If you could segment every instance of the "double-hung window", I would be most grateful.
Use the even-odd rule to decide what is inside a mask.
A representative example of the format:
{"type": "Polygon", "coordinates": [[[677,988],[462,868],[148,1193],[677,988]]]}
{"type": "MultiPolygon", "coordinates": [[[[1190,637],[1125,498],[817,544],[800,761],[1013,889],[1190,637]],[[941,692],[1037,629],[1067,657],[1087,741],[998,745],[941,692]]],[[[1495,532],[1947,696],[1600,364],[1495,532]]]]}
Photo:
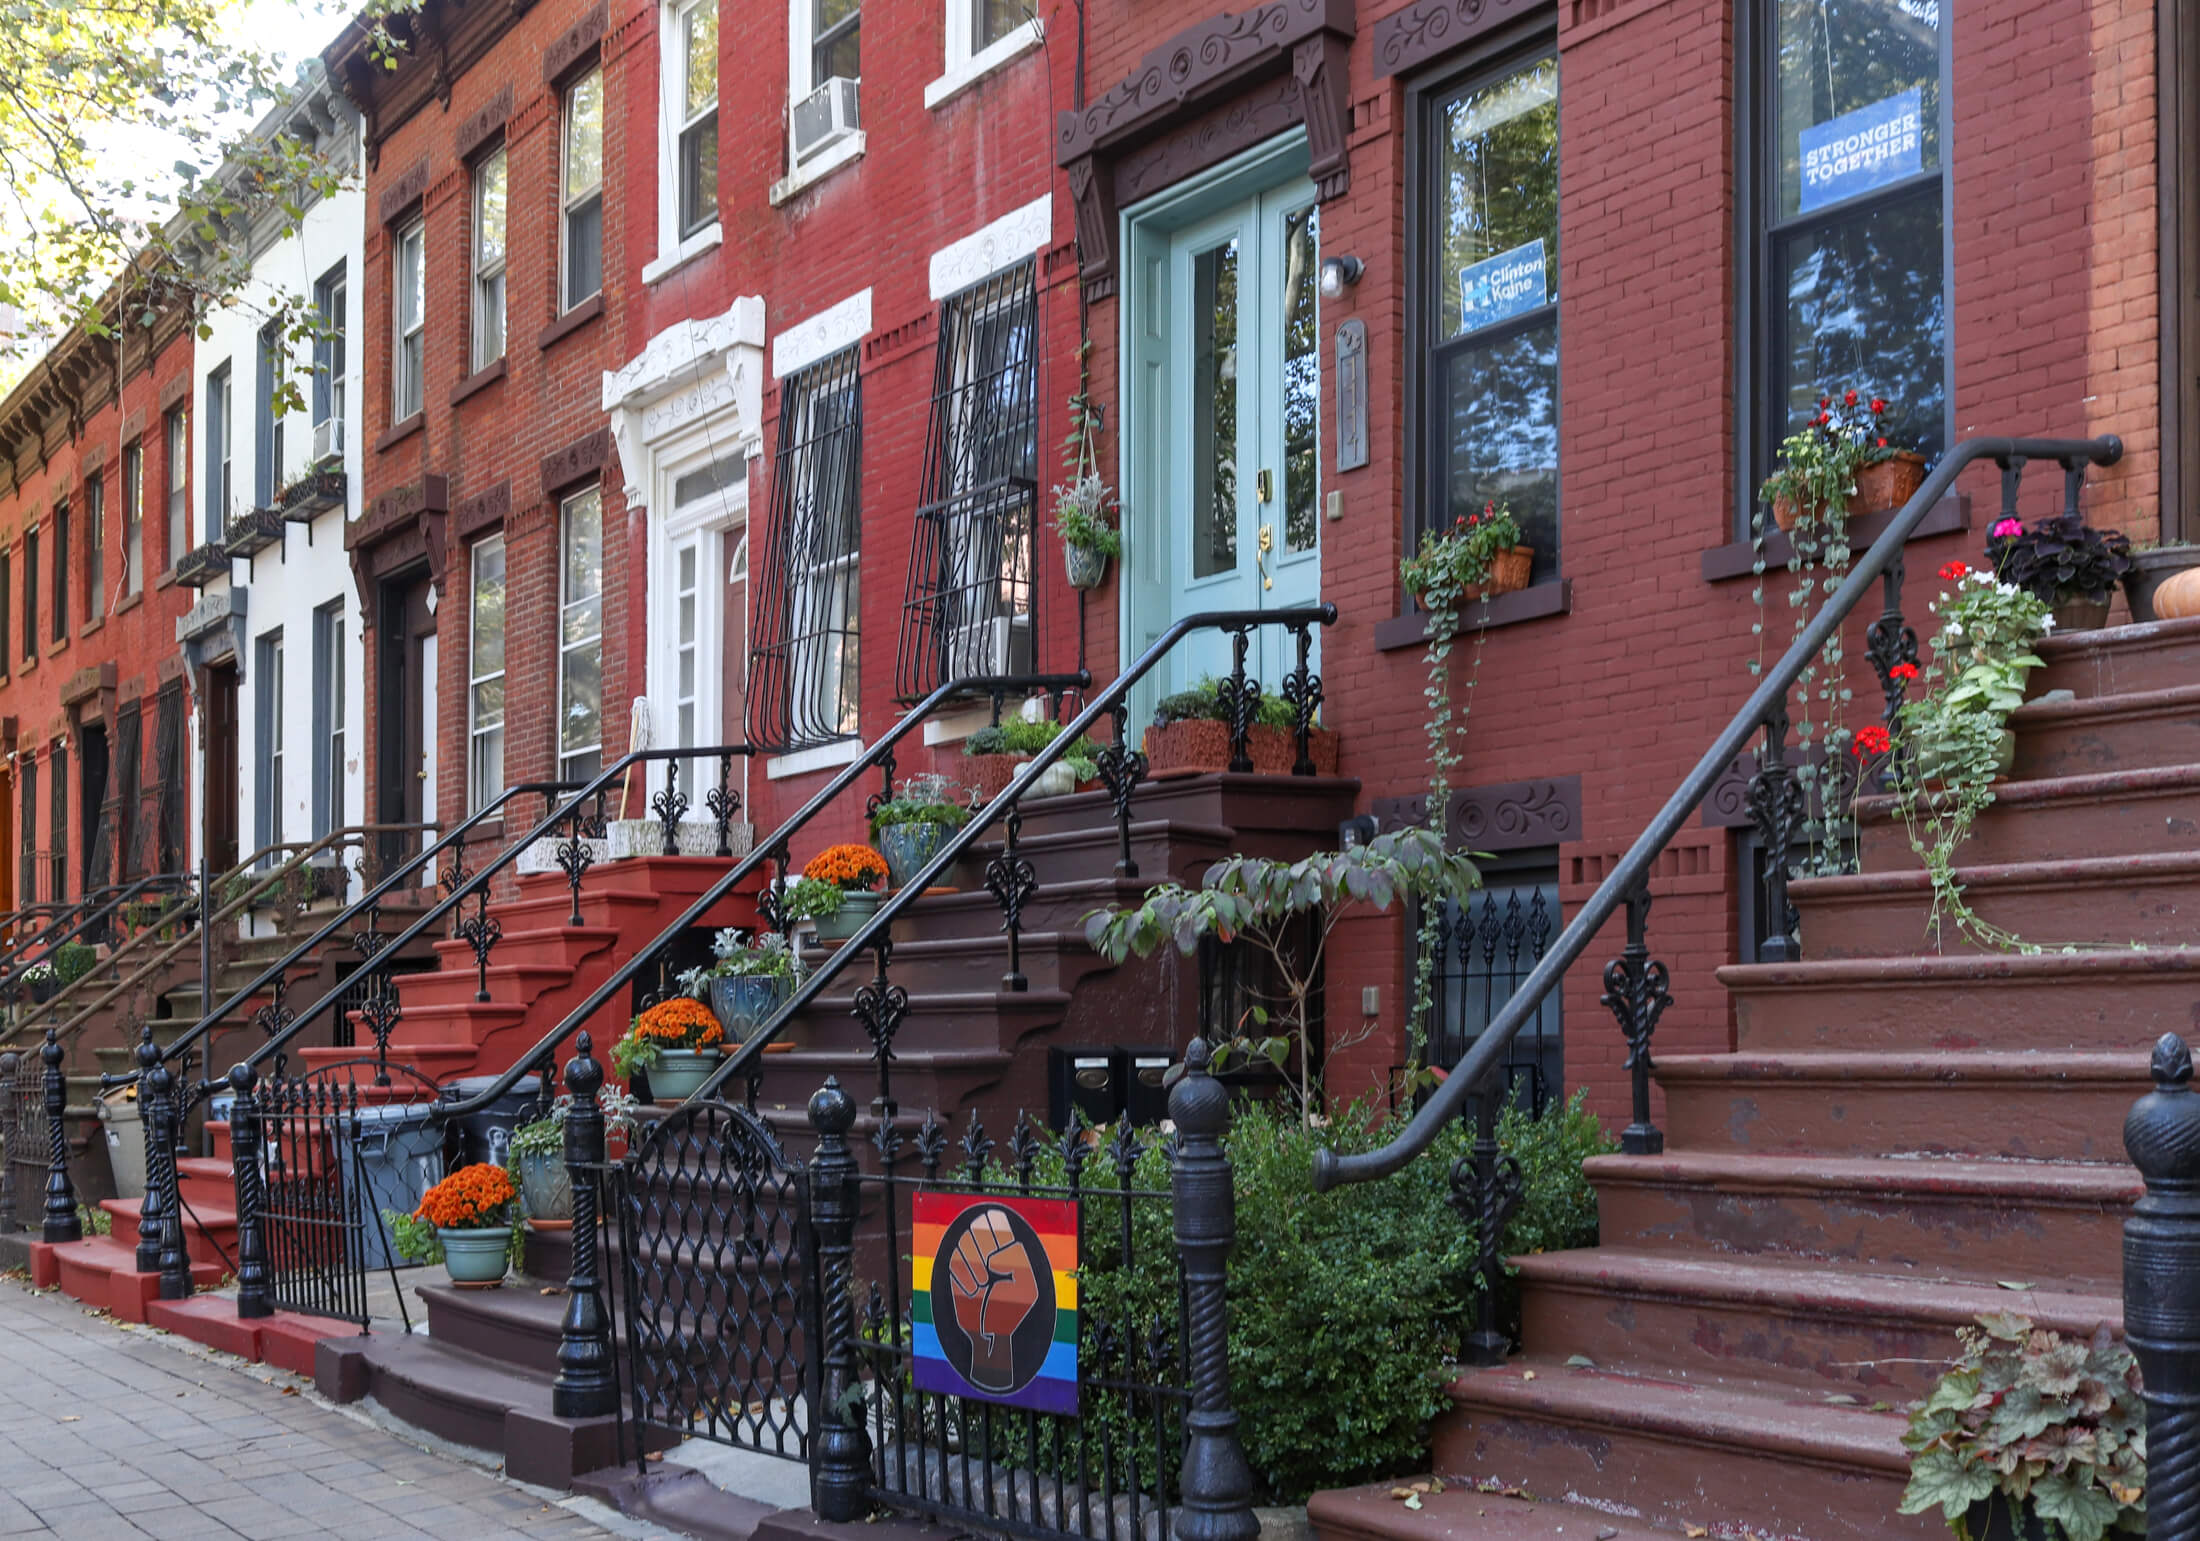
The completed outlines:
{"type": "Polygon", "coordinates": [[[504,356],[506,343],[507,184],[507,149],[501,144],[475,164],[472,177],[472,264],[471,371],[480,371],[504,356]]]}
{"type": "Polygon", "coordinates": [[[317,608],[313,614],[313,732],[312,786],[315,839],[343,826],[346,812],[344,782],[346,689],[345,632],[345,605],[341,598],[317,608]]]}
{"type": "Polygon", "coordinates": [[[561,158],[561,232],[560,311],[568,310],[600,292],[602,283],[604,74],[598,65],[575,79],[564,93],[561,158]]]}
{"type": "Polygon", "coordinates": [[[104,533],[106,516],[103,475],[95,475],[84,487],[85,580],[84,584],[85,612],[87,622],[100,620],[104,613],[105,549],[104,533]]]}
{"type": "Polygon", "coordinates": [[[472,580],[469,637],[469,810],[477,811],[494,801],[504,791],[506,541],[501,534],[475,543],[471,556],[472,580]]]}
{"type": "Polygon", "coordinates": [[[811,8],[811,78],[809,84],[814,88],[835,77],[859,79],[861,74],[861,0],[801,0],[811,8]]]}
{"type": "Polygon", "coordinates": [[[1804,425],[1828,390],[1886,399],[1888,437],[1933,459],[1948,443],[1950,411],[1944,118],[1947,53],[1943,6],[1935,0],[1763,0],[1741,7],[1745,89],[1741,111],[1742,180],[1752,211],[1743,349],[1735,392],[1752,416],[1741,425],[1746,453],[1738,523],[1746,534],[1754,488],[1769,471],[1780,439],[1804,425]]]}
{"type": "Polygon", "coordinates": [[[206,500],[203,536],[208,544],[222,541],[233,494],[232,368],[226,362],[208,377],[206,390],[205,447],[207,471],[206,500]]]}
{"type": "Polygon", "coordinates": [[[1509,59],[1415,93],[1414,238],[1421,273],[1413,291],[1421,358],[1415,387],[1419,447],[1416,545],[1420,531],[1446,528],[1494,503],[1510,508],[1534,551],[1536,580],[1555,576],[1559,551],[1558,378],[1558,184],[1559,59],[1548,49],[1534,57],[1509,59]]]}
{"type": "Polygon", "coordinates": [[[64,741],[56,739],[49,750],[49,802],[48,897],[57,902],[66,896],[69,837],[68,753],[64,741]]]}
{"type": "Polygon", "coordinates": [[[144,450],[141,442],[134,442],[125,448],[122,459],[121,493],[123,501],[122,553],[125,596],[142,593],[144,573],[143,530],[144,518],[144,450]]]}
{"type": "Polygon", "coordinates": [[[21,789],[20,843],[21,851],[19,863],[21,902],[25,907],[37,901],[38,878],[36,851],[38,761],[34,752],[25,752],[17,761],[17,776],[21,789]]]}
{"type": "Polygon", "coordinates": [[[11,672],[10,657],[12,650],[10,639],[12,584],[12,560],[9,550],[0,547],[0,679],[6,679],[11,672]]]}
{"type": "Polygon", "coordinates": [[[313,462],[343,455],[347,399],[346,317],[348,297],[348,280],[345,267],[341,264],[317,282],[315,293],[316,334],[314,339],[313,422],[313,462]]]}
{"type": "Polygon", "coordinates": [[[172,569],[189,548],[187,495],[189,462],[188,422],[186,409],[179,406],[165,415],[166,563],[172,569]]]}
{"type": "Polygon", "coordinates": [[[790,751],[850,737],[858,733],[861,396],[857,349],[849,348],[787,376],[782,383],[767,564],[757,604],[759,641],[754,652],[749,703],[752,739],[790,751]]]}
{"type": "Polygon", "coordinates": [[[675,126],[676,236],[683,241],[717,220],[719,0],[701,0],[674,14],[673,35],[676,56],[670,61],[676,73],[668,76],[676,91],[667,95],[667,116],[675,126]]]}
{"type": "Polygon", "coordinates": [[[601,487],[590,487],[564,499],[561,509],[561,592],[560,597],[558,763],[560,780],[590,779],[600,771],[602,739],[601,702],[603,624],[601,487]]]}
{"type": "Polygon", "coordinates": [[[71,514],[67,502],[63,501],[55,506],[52,525],[52,638],[59,643],[67,638],[69,623],[70,541],[71,514]]]}
{"type": "Polygon", "coordinates": [[[283,441],[283,415],[277,403],[284,363],[284,340],[281,325],[272,322],[262,328],[258,338],[255,402],[255,458],[254,508],[272,507],[282,483],[284,464],[283,441]]]}
{"type": "Polygon", "coordinates": [[[392,422],[402,422],[422,410],[424,398],[424,221],[416,218],[396,233],[393,244],[393,313],[392,422]]]}
{"type": "Polygon", "coordinates": [[[254,661],[256,692],[256,732],[255,843],[264,848],[283,841],[284,655],[282,631],[278,628],[257,638],[254,661]]]}
{"type": "Polygon", "coordinates": [[[24,542],[23,571],[23,655],[26,662],[34,662],[39,654],[38,597],[39,531],[35,526],[26,531],[24,542]]]}

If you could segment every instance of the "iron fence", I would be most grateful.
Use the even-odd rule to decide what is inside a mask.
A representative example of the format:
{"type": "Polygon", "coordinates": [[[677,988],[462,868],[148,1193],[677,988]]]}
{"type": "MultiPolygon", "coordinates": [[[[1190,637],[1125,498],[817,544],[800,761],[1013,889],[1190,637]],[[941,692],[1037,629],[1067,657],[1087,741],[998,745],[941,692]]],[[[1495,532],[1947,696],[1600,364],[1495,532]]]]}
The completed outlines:
{"type": "MultiPolygon", "coordinates": [[[[1429,1014],[1425,1025],[1429,1064],[1457,1064],[1542,959],[1559,921],[1556,871],[1487,872],[1483,887],[1463,902],[1445,901],[1433,924],[1429,1014]]],[[[1506,1098],[1539,1116],[1564,1085],[1561,1001],[1555,992],[1539,1003],[1535,1016],[1507,1045],[1502,1071],[1506,1098]]]]}

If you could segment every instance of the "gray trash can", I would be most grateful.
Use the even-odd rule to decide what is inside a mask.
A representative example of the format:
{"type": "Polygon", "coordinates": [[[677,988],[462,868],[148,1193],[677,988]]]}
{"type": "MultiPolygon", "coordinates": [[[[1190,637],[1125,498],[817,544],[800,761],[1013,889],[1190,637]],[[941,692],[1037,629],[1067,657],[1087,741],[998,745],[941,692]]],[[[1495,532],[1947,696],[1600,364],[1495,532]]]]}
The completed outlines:
{"type": "Polygon", "coordinates": [[[133,1200],[143,1199],[146,1188],[146,1137],[134,1086],[116,1088],[99,1098],[98,1115],[102,1125],[117,1198],[133,1200]]]}
{"type": "Polygon", "coordinates": [[[365,1266],[372,1269],[415,1266],[395,1252],[383,1210],[409,1214],[418,1206],[427,1189],[444,1176],[442,1125],[431,1118],[429,1107],[419,1104],[383,1104],[358,1108],[356,1138],[350,1117],[338,1122],[339,1159],[347,1182],[356,1171],[361,1187],[365,1266]]]}
{"type": "MultiPolygon", "coordinates": [[[[458,1133],[458,1160],[460,1164],[486,1163],[505,1166],[514,1129],[535,1116],[539,1097],[540,1076],[531,1074],[522,1078],[510,1091],[485,1108],[452,1121],[458,1133]]],[[[446,1083],[441,1094],[445,1101],[454,1102],[472,1097],[492,1086],[498,1077],[481,1075],[446,1083]]]]}

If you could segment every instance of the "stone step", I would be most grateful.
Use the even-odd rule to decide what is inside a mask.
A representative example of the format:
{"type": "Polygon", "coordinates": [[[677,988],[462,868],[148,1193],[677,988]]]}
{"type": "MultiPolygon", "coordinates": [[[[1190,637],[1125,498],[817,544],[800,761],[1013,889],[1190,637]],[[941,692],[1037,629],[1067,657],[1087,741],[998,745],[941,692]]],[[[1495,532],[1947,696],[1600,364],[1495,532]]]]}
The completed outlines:
{"type": "Polygon", "coordinates": [[[1734,1002],[1737,1047],[1745,1051],[1820,1050],[1870,1051],[2075,1049],[2110,1052],[2151,1046],[2163,1032],[2189,1029],[2200,994],[2200,948],[2124,949],[2073,953],[1955,955],[1726,966],[1716,972],[1734,1002]]]}
{"type": "Polygon", "coordinates": [[[1664,1127],[1670,1148],[1757,1154],[1867,1156],[1916,1153],[2112,1163],[2123,1159],[2122,1126],[2133,1100],[2149,1088],[2148,1050],[2089,1053],[2071,1051],[1922,1053],[1803,1051],[1657,1057],[1656,1078],[1665,1095],[1664,1127]]]}
{"type": "MultiPolygon", "coordinates": [[[[996,908],[993,930],[973,936],[895,938],[890,965],[891,981],[916,996],[937,990],[963,993],[990,983],[1007,992],[1009,948],[996,908]]],[[[1087,948],[1081,931],[1039,930],[1027,923],[1020,937],[1020,967],[1029,990],[1064,995],[1087,973],[1113,967],[1087,948]]],[[[875,962],[868,955],[851,961],[811,1010],[836,1015],[847,1011],[855,990],[868,983],[875,973],[875,962]]],[[[829,954],[811,945],[802,949],[806,965],[816,967],[829,954]]]]}
{"type": "Polygon", "coordinates": [[[1696,1385],[1796,1391],[1901,1407],[1925,1394],[1959,1349],[1955,1334],[1984,1314],[2013,1310],[2067,1336],[2088,1338],[2102,1321],[2120,1330],[2123,1306],[2116,1287],[2074,1292],[2049,1279],[2029,1289],[1758,1258],[1751,1259],[1615,1246],[1513,1258],[1522,1286],[1523,1339],[1533,1354],[1549,1360],[1585,1356],[1600,1369],[1652,1375],[1696,1385]]]}
{"type": "Polygon", "coordinates": [[[400,1003],[408,1013],[424,1007],[481,1004],[529,1005],[568,982],[574,969],[545,963],[506,962],[500,942],[486,971],[477,971],[471,947],[464,947],[462,960],[445,955],[442,968],[397,976],[400,1003]],[[478,999],[484,984],[489,998],[486,1002],[478,999]]]}
{"type": "Polygon", "coordinates": [[[1777,1535],[1785,1541],[1874,1541],[1946,1537],[1938,1515],[1902,1517],[1895,1512],[1908,1472],[1908,1455],[1899,1442],[1904,1416],[1815,1400],[1566,1366],[1562,1360],[1535,1355],[1461,1375],[1447,1390],[1454,1407],[1435,1423],[1431,1464],[1445,1478],[1493,1478],[1536,1494],[1560,1494],[1622,1505],[1632,1522],[1674,1533],[1695,1526],[1714,1536],[1777,1535]]]}
{"type": "Polygon", "coordinates": [[[1650,1528],[1616,1505],[1574,1505],[1522,1496],[1523,1490],[1487,1491],[1455,1478],[1440,1491],[1422,1495],[1419,1509],[1410,1509],[1394,1494],[1398,1488],[1427,1478],[1407,1476],[1362,1487],[1324,1491],[1310,1496],[1307,1517],[1318,1541],[1555,1541],[1668,1541],[1673,1532],[1650,1528]]]}
{"type": "Polygon", "coordinates": [[[2182,619],[2053,636],[2044,639],[2035,649],[2045,665],[2030,681],[2035,694],[2068,688],[2081,697],[2137,692],[2188,684],[2195,679],[2196,662],[2200,662],[2200,619],[2182,619]]]}
{"type": "MultiPolygon", "coordinates": [[[[1026,902],[1021,916],[1027,934],[1054,929],[1082,938],[1087,917],[1096,910],[1140,904],[1156,878],[1119,879],[1109,876],[1061,882],[1042,872],[1040,888],[1026,902]]],[[[903,943],[961,938],[999,937],[1003,916],[997,900],[980,886],[959,891],[927,894],[896,918],[894,929],[897,951],[903,943]]]]}
{"type": "MultiPolygon", "coordinates": [[[[195,1195],[186,1195],[188,1206],[184,1213],[184,1240],[193,1263],[215,1265],[224,1273],[234,1269],[237,1252],[237,1217],[231,1202],[203,1202],[195,1195]]],[[[138,1238],[142,1201],[130,1199],[105,1199],[100,1207],[114,1218],[113,1234],[135,1244],[138,1238]]]]}
{"type": "MultiPolygon", "coordinates": [[[[90,1236],[78,1242],[54,1244],[32,1243],[32,1283],[39,1288],[59,1287],[65,1294],[91,1307],[110,1311],[118,1319],[138,1324],[146,1323],[148,1306],[160,1297],[159,1273],[135,1268],[135,1236],[90,1236]]],[[[194,1289],[210,1288],[219,1282],[223,1270],[219,1265],[192,1260],[190,1268],[194,1289]]]]}
{"type": "MultiPolygon", "coordinates": [[[[1980,813],[1961,852],[1967,864],[1995,864],[2146,855],[2170,851],[2190,851],[2200,844],[2200,764],[2181,764],[1998,783],[1993,803],[1980,813]]],[[[1873,872],[1920,866],[1891,795],[1860,798],[1856,805],[1861,869],[1873,872]]]]}
{"type": "Polygon", "coordinates": [[[1990,1282],[2054,1280],[2120,1287],[2122,1222],[2143,1188],[2135,1169],[2125,1165],[1936,1158],[1799,1156],[1670,1151],[1658,1156],[1601,1156],[1585,1161],[1583,1171],[1598,1191],[1602,1244],[1717,1254],[1765,1255],[1872,1265],[1879,1270],[1990,1282]]]}
{"type": "MultiPolygon", "coordinates": [[[[523,929],[507,925],[491,953],[492,964],[513,967],[555,968],[569,973],[587,960],[618,946],[632,934],[614,926],[590,925],[579,927],[564,926],[562,914],[558,924],[523,929]]],[[[475,958],[471,945],[462,940],[438,939],[433,949],[437,973],[473,975],[475,958]]]]}
{"type": "Polygon", "coordinates": [[[2007,720],[2017,735],[2017,752],[2012,775],[2021,780],[2200,762],[2200,683],[2182,683],[2150,690],[2084,697],[2031,700],[2007,720]]]}
{"type": "MultiPolygon", "coordinates": [[[[1138,867],[1138,881],[1147,885],[1173,880],[1195,886],[1208,866],[1234,852],[1233,831],[1224,826],[1135,817],[1132,824],[1132,858],[1138,867]]],[[[1033,833],[1028,823],[1019,836],[1018,853],[1031,862],[1042,884],[1086,882],[1113,878],[1121,852],[1120,835],[1109,808],[1106,822],[1033,833]]],[[[1006,843],[993,831],[988,831],[965,858],[977,880],[981,882],[987,863],[1004,851],[1006,843]]]]}
{"type": "Polygon", "coordinates": [[[492,1290],[463,1290],[447,1285],[418,1285],[413,1290],[426,1306],[429,1335],[438,1341],[505,1366],[521,1374],[547,1381],[554,1378],[566,1299],[563,1288],[522,1276],[508,1279],[503,1287],[492,1290]]]}
{"type": "MultiPolygon", "coordinates": [[[[1983,920],[2037,945],[2145,943],[2176,946],[2200,938],[2200,848],[2111,857],[1964,866],[1956,871],[1966,902],[1983,920]]],[[[1800,935],[1807,960],[1909,956],[1925,950],[1968,952],[1990,950],[1969,939],[1951,924],[1929,931],[1933,889],[1922,867],[1794,880],[1789,893],[1802,918],[1800,935]]]]}

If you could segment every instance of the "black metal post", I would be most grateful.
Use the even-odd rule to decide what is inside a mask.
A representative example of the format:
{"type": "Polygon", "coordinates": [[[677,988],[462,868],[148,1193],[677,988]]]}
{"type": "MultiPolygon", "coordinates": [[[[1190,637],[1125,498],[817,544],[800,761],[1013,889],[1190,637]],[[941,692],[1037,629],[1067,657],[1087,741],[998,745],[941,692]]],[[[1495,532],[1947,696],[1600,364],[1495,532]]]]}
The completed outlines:
{"type": "Polygon", "coordinates": [[[154,1042],[152,1026],[144,1023],[135,1052],[137,1101],[145,1154],[145,1186],[141,1198],[134,1266],[139,1273],[159,1271],[164,1245],[166,1189],[157,1178],[159,1147],[155,1101],[151,1092],[152,1074],[162,1055],[154,1042]]]}
{"type": "Polygon", "coordinates": [[[1759,841],[1765,895],[1767,936],[1758,949],[1758,963],[1794,962],[1800,958],[1800,949],[1792,934],[1788,893],[1788,859],[1790,850],[1804,823],[1806,799],[1801,783],[1786,759],[1786,740],[1789,724],[1784,702],[1764,722],[1765,743],[1747,789],[1746,800],[1759,841]]]}
{"type": "Polygon", "coordinates": [[[1230,1397],[1226,1268],[1235,1233],[1233,1172],[1221,1142],[1230,1121],[1230,1094],[1210,1073],[1210,1052],[1204,1040],[1194,1039],[1187,1054],[1184,1073],[1170,1093],[1168,1111],[1176,1127],[1177,1153],[1171,1176],[1175,1241],[1183,1272],[1188,1340],[1186,1362],[1193,1395],[1185,1420],[1185,1446],[1180,1479],[1181,1508],[1174,1527],[1174,1541],[1254,1541],[1262,1528],[1252,1509],[1253,1483],[1230,1397]]]}
{"type": "Polygon", "coordinates": [[[812,1444],[814,1504],[818,1519],[834,1523],[850,1523],[866,1515],[871,1448],[862,1410],[849,1407],[851,1388],[858,1385],[855,1340],[855,1306],[851,1287],[855,1230],[858,1217],[857,1164],[846,1138],[855,1120],[854,1103],[830,1076],[808,1103],[808,1118],[818,1138],[807,1176],[817,1263],[820,1320],[818,1429],[812,1444]]]}
{"type": "Polygon", "coordinates": [[[1114,740],[1097,754],[1096,772],[1110,794],[1118,828],[1120,851],[1114,870],[1116,877],[1136,878],[1139,874],[1138,865],[1132,856],[1130,808],[1135,785],[1146,775],[1147,758],[1129,744],[1128,705],[1120,699],[1112,705],[1110,713],[1114,740]]]}
{"type": "MultiPolygon", "coordinates": [[[[1867,654],[1881,685],[1883,700],[1882,723],[1892,734],[1907,696],[1908,682],[1919,677],[1917,632],[1904,621],[1901,598],[1905,570],[1899,555],[1890,561],[1883,575],[1883,611],[1867,630],[1867,654]]],[[[1881,759],[1875,773],[1875,783],[1883,789],[1889,784],[1894,758],[1892,751],[1881,759]]]]}
{"type": "Polygon", "coordinates": [[[585,822],[577,800],[570,818],[570,835],[558,848],[557,862],[568,878],[571,895],[571,910],[569,924],[577,927],[583,924],[580,902],[581,879],[593,862],[594,856],[587,846],[584,831],[585,822]]]}
{"type": "Polygon", "coordinates": [[[1296,638],[1296,667],[1284,680],[1281,692],[1283,699],[1292,707],[1295,759],[1292,773],[1296,776],[1313,776],[1317,771],[1310,752],[1311,734],[1315,712],[1324,697],[1321,678],[1310,669],[1312,627],[1303,623],[1290,627],[1296,638]]]}
{"type": "Polygon", "coordinates": [[[2127,1153],[2145,1180],[2147,1190],[2124,1225],[2124,1337],[2139,1361],[2147,1406],[2146,1533],[2154,1541],[2187,1541],[2200,1534],[2200,1099],[2192,1092],[2193,1058],[2184,1040],[2172,1032],[2159,1039],[2152,1057],[2153,1090],[2136,1101],[2123,1128],[2127,1153]]]}
{"type": "Polygon", "coordinates": [[[718,785],[706,794],[706,806],[715,820],[718,838],[716,854],[721,859],[731,859],[730,828],[733,816],[740,806],[740,794],[732,783],[733,755],[729,752],[720,755],[720,777],[718,785]]]}
{"type": "Polygon", "coordinates": [[[1000,984],[1009,992],[1025,992],[1029,984],[1021,969],[1020,954],[1021,912],[1038,887],[1034,865],[1017,851],[1022,819],[1019,802],[1011,807],[1005,822],[1004,852],[987,863],[984,885],[1000,906],[1004,914],[1003,929],[1009,940],[1009,967],[1000,984]]]}
{"type": "Polygon", "coordinates": [[[66,1081],[61,1068],[64,1055],[54,1027],[48,1026],[40,1053],[44,1078],[44,1100],[48,1129],[48,1169],[45,1187],[41,1241],[50,1244],[81,1241],[82,1225],[67,1165],[66,1114],[66,1081]]]}
{"type": "MultiPolygon", "coordinates": [[[[160,1297],[165,1300],[187,1299],[194,1292],[180,1192],[180,1176],[176,1162],[177,1131],[180,1120],[180,1086],[166,1064],[156,1062],[150,1073],[150,1107],[146,1112],[148,1194],[159,1184],[164,1214],[158,1259],[160,1297]]],[[[149,1095],[141,1084],[141,1102],[149,1095]]]]}
{"type": "Polygon", "coordinates": [[[883,937],[876,945],[874,954],[876,967],[873,979],[855,991],[851,1007],[872,1043],[878,1090],[873,1103],[874,1116],[882,1123],[890,1123],[896,1111],[890,1084],[890,1067],[894,1058],[893,1043],[908,1007],[909,998],[905,988],[890,982],[888,974],[892,943],[883,937]]]}
{"type": "Polygon", "coordinates": [[[21,1137],[18,1082],[21,1060],[17,1052],[0,1053],[0,1233],[14,1234],[19,1223],[14,1157],[21,1137]]]}
{"type": "Polygon", "coordinates": [[[269,1267],[263,1227],[265,1193],[259,1153],[261,1133],[256,1095],[256,1074],[249,1065],[239,1063],[228,1074],[227,1081],[234,1098],[229,1119],[237,1218],[237,1313],[241,1320],[263,1318],[274,1315],[269,1267]]]}
{"type": "Polygon", "coordinates": [[[1651,1041],[1659,1018],[1671,1001],[1668,971],[1662,961],[1650,958],[1646,940],[1647,920],[1652,901],[1645,880],[1627,893],[1627,941],[1622,956],[1608,964],[1604,976],[1605,992],[1599,1000],[1617,1019],[1630,1050],[1626,1065],[1632,1080],[1632,1123],[1621,1133],[1622,1152],[1634,1155],[1659,1154],[1663,1149],[1663,1134],[1652,1122],[1650,1088],[1652,1070],[1651,1041]]]}
{"type": "Polygon", "coordinates": [[[565,1067],[564,1081],[572,1100],[565,1121],[565,1155],[572,1192],[572,1219],[570,1268],[553,1391],[553,1414],[568,1418],[603,1416],[617,1411],[618,1397],[610,1324],[603,1301],[598,1270],[599,1178],[605,1155],[605,1124],[597,1096],[604,1080],[602,1066],[593,1058],[591,1035],[584,1031],[578,1035],[575,1057],[565,1067]]]}
{"type": "Polygon", "coordinates": [[[1497,1324],[1496,1297],[1503,1270],[1505,1229],[1525,1197],[1524,1174],[1516,1158],[1502,1154],[1496,1136],[1499,1088],[1493,1087],[1477,1091],[1469,1100],[1476,1134],[1468,1156],[1456,1163],[1450,1175],[1452,1207],[1474,1231],[1477,1277],[1475,1327],[1468,1340],[1468,1357],[1471,1364],[1486,1366],[1503,1362],[1511,1344],[1497,1324]]]}
{"type": "Polygon", "coordinates": [[[1253,768],[1248,745],[1249,731],[1257,715],[1261,688],[1257,679],[1248,675],[1246,667],[1250,632],[1241,626],[1232,633],[1233,666],[1231,674],[1216,685],[1218,705],[1228,723],[1230,757],[1227,768],[1234,773],[1250,773],[1253,768]]]}
{"type": "Polygon", "coordinates": [[[691,802],[679,789],[680,759],[673,758],[666,761],[666,787],[651,803],[663,827],[663,854],[669,857],[679,855],[678,832],[680,820],[691,802]]]}

